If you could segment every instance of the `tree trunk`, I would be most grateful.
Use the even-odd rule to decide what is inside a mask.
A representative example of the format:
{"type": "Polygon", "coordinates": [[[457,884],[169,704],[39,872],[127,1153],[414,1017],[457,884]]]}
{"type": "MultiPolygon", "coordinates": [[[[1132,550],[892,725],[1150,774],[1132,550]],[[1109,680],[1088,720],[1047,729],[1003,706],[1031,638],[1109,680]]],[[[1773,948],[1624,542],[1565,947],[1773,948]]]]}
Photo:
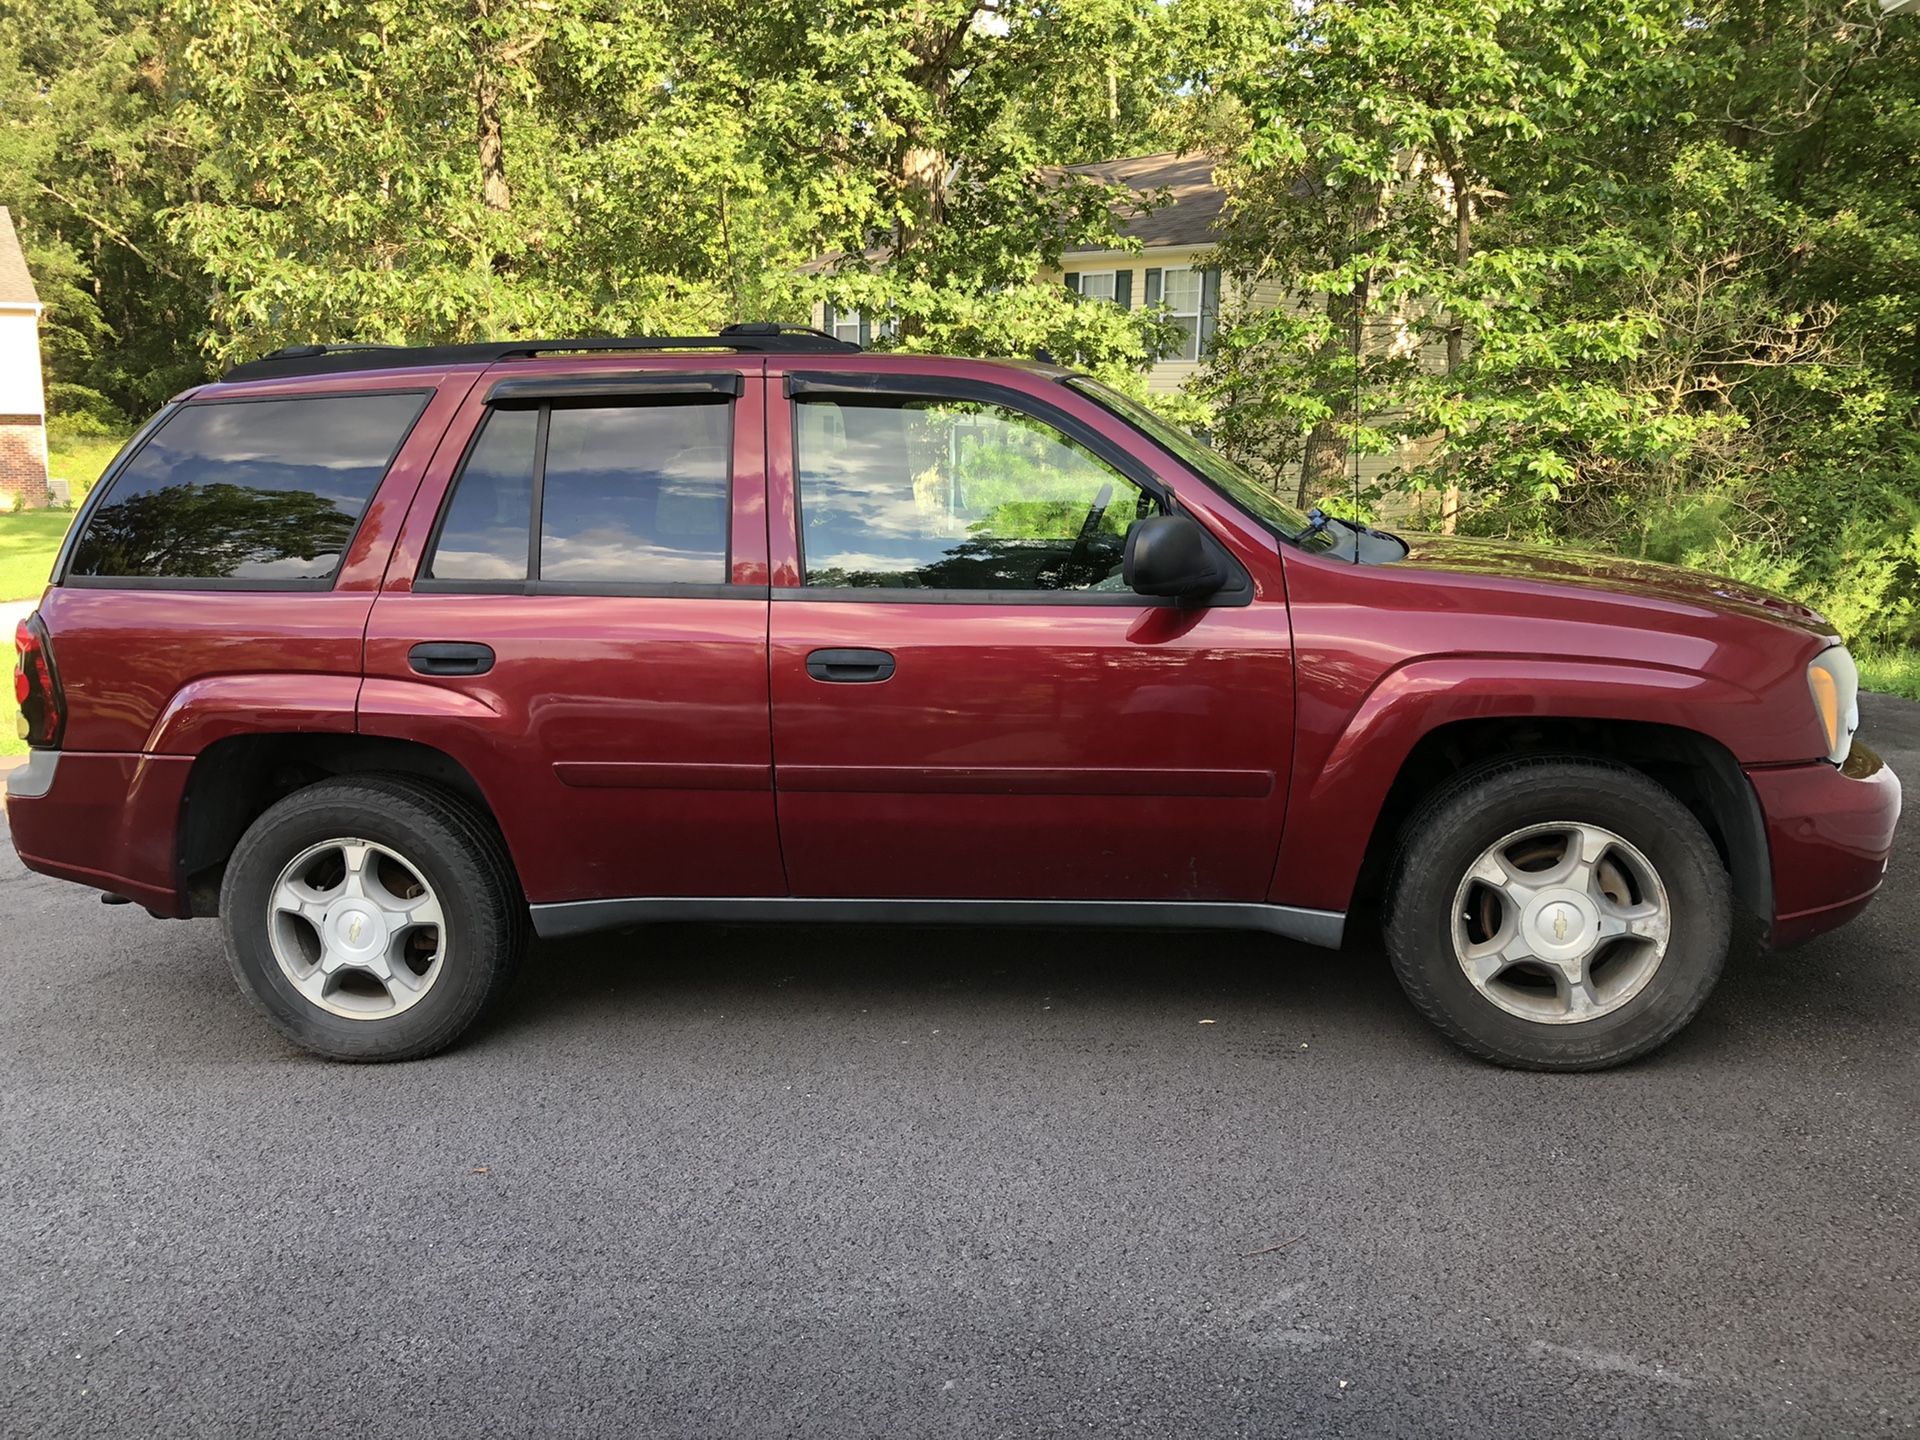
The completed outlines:
{"type": "Polygon", "coordinates": [[[511,193],[506,174],[498,76],[495,71],[492,39],[485,31],[491,11],[491,0],[474,0],[476,59],[473,85],[477,124],[477,152],[480,171],[480,194],[484,206],[491,211],[504,212],[511,209],[511,193]]]}
{"type": "MultiPolygon", "coordinates": [[[[895,226],[893,258],[896,264],[913,249],[918,237],[938,228],[946,219],[948,158],[942,145],[926,132],[926,127],[910,125],[898,153],[896,181],[906,202],[903,217],[895,226]]],[[[909,48],[914,62],[906,75],[927,97],[926,111],[936,125],[945,117],[966,39],[978,6],[970,7],[964,16],[946,26],[939,25],[922,6],[917,8],[909,48]]]]}
{"type": "MultiPolygon", "coordinates": [[[[1334,398],[1334,413],[1317,423],[1308,434],[1303,450],[1296,504],[1299,509],[1306,509],[1313,498],[1343,484],[1349,446],[1340,432],[1341,407],[1350,403],[1350,394],[1334,398]]],[[[1329,325],[1329,337],[1319,350],[1318,361],[1323,366],[1337,359],[1343,347],[1351,343],[1355,302],[1351,294],[1329,293],[1325,299],[1325,310],[1329,325]]]]}

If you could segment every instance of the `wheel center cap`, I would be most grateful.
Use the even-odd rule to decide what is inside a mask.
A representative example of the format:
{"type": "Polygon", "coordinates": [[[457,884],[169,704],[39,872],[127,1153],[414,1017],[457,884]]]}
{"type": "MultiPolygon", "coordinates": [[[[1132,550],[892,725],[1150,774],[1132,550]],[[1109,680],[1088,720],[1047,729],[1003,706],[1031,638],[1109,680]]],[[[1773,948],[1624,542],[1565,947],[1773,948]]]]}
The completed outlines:
{"type": "Polygon", "coordinates": [[[1599,918],[1596,907],[1588,896],[1572,889],[1558,888],[1544,891],[1530,903],[1522,919],[1522,925],[1535,953],[1548,958],[1563,958],[1581,955],[1591,948],[1598,934],[1599,918]]]}
{"type": "Polygon", "coordinates": [[[339,906],[329,917],[327,923],[330,935],[339,949],[354,956],[369,956],[382,950],[387,946],[388,932],[383,918],[376,910],[362,904],[350,903],[339,906]]]}

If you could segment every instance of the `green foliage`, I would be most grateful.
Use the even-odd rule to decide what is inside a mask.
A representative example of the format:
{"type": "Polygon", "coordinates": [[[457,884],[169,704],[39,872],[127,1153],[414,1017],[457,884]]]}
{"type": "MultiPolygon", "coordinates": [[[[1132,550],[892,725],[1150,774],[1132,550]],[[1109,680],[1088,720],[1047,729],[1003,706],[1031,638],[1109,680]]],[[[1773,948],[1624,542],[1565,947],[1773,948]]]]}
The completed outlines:
{"type": "Polygon", "coordinates": [[[1897,695],[1920,701],[1920,650],[1904,649],[1884,651],[1869,651],[1856,656],[1859,665],[1862,687],[1870,691],[1897,695]]]}
{"type": "Polygon", "coordinates": [[[1268,16],[1269,44],[1223,60],[1214,82],[1240,104],[1225,170],[1236,197],[1227,258],[1238,277],[1282,290],[1290,304],[1249,308],[1221,339],[1204,384],[1223,444],[1264,465],[1270,484],[1298,472],[1301,497],[1332,485],[1354,450],[1397,457],[1380,499],[1435,515],[1445,493],[1461,530],[1585,544],[1733,571],[1806,597],[1866,644],[1912,644],[1920,579],[1913,518],[1920,491],[1920,27],[1882,16],[1872,0],[1695,4],[1574,0],[1314,0],[1268,16]]]}
{"type": "Polygon", "coordinates": [[[1061,357],[1138,396],[1144,366],[1174,339],[1157,314],[1080,300],[1049,281],[1066,246],[1114,243],[1109,190],[1068,167],[1117,155],[1205,147],[1232,195],[1222,258],[1236,284],[1201,383],[1164,404],[1292,500],[1348,509],[1356,454],[1394,457],[1359,511],[1728,569],[1809,599],[1868,648],[1920,641],[1920,23],[1862,0],[1308,0],[1259,7],[1244,0],[826,0],[636,6],[625,0],[0,0],[0,204],[12,206],[45,301],[50,403],[64,439],[110,435],[228,359],[307,339],[433,340],[519,333],[704,331],[738,318],[803,319],[818,300],[868,315],[883,349],[1061,357]]]}

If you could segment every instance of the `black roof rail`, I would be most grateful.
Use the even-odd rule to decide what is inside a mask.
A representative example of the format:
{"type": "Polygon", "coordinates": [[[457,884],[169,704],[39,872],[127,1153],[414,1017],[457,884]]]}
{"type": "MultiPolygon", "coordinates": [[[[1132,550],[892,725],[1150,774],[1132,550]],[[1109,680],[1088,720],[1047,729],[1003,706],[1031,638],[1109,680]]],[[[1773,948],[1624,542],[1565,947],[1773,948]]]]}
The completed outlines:
{"type": "Polygon", "coordinates": [[[499,361],[553,354],[725,350],[741,353],[859,353],[859,346],[810,327],[766,322],[731,324],[714,336],[540,339],[424,346],[365,344],[302,345],[278,349],[261,358],[228,367],[221,376],[222,381],[256,380],[376,369],[428,367],[499,361]]]}

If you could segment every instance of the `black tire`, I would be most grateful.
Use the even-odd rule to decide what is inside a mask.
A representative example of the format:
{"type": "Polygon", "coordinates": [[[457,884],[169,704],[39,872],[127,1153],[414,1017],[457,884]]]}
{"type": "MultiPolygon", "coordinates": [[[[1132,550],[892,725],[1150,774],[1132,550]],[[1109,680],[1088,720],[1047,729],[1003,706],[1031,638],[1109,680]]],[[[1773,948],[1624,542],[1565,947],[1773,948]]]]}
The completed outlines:
{"type": "Polygon", "coordinates": [[[1693,1019],[1719,980],[1731,937],[1730,883],[1722,858],[1696,818],[1673,794],[1636,770],[1604,762],[1567,757],[1503,761],[1464,775],[1435,793],[1406,824],[1392,869],[1384,925],[1385,942],[1399,981],[1413,1005],[1456,1044],[1486,1061],[1517,1068],[1560,1071],[1596,1070],[1621,1064],[1662,1046],[1693,1019]],[[1548,1023],[1511,1014],[1476,989],[1455,953],[1452,906],[1464,878],[1483,852],[1517,830],[1560,820],[1603,826],[1641,852],[1666,888],[1672,914],[1666,952],[1644,987],[1621,1007],[1577,1023],[1548,1023]]]}
{"type": "Polygon", "coordinates": [[[530,926],[528,911],[505,847],[493,826],[459,797],[403,776],[369,775],[323,781],[297,791],[268,808],[244,833],[225,870],[220,906],[229,963],[237,979],[270,1021],[293,1042],[328,1058],[356,1063],[421,1059],[450,1045],[501,996],[527,946],[530,926]],[[339,1017],[302,996],[274,957],[268,931],[270,898],[283,868],[307,847],[346,835],[392,848],[414,865],[441,901],[445,927],[443,969],[416,1004],[390,1017],[364,1019],[339,1017]]]}

